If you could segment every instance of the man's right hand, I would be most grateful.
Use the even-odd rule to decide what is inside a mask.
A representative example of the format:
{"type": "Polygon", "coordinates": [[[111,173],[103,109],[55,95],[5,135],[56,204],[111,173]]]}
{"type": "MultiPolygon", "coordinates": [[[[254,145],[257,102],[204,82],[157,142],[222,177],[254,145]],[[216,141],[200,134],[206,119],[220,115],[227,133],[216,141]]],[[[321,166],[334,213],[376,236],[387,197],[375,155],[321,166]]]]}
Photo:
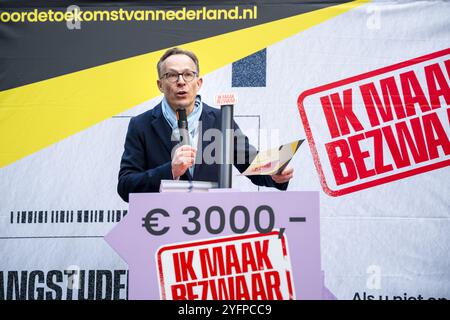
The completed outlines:
{"type": "Polygon", "coordinates": [[[172,163],[172,171],[173,179],[177,179],[185,173],[187,169],[194,165],[195,161],[196,153],[196,149],[189,145],[184,145],[177,148],[173,156],[172,163]]]}

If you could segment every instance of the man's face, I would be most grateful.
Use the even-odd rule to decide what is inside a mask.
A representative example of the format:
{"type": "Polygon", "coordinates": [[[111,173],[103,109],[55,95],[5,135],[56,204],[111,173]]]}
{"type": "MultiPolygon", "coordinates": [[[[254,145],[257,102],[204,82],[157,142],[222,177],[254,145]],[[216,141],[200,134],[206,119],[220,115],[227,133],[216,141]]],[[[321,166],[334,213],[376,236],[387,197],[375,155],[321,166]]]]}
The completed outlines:
{"type": "MultiPolygon", "coordinates": [[[[202,78],[196,77],[191,82],[186,82],[181,74],[176,82],[172,83],[164,77],[156,81],[157,82],[159,90],[163,93],[172,109],[176,110],[180,107],[186,108],[188,114],[190,114],[194,107],[196,96],[202,85],[202,78]]],[[[182,73],[186,71],[192,71],[197,72],[196,66],[193,60],[185,54],[176,54],[168,57],[161,65],[161,76],[169,72],[182,73]]]]}

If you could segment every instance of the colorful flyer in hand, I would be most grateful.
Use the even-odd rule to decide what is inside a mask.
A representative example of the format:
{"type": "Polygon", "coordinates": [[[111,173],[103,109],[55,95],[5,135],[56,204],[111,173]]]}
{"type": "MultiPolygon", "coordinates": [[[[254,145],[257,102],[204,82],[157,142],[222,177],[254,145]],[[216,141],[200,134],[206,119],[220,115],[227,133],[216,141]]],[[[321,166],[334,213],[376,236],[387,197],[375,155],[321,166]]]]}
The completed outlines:
{"type": "Polygon", "coordinates": [[[291,160],[301,144],[303,143],[304,139],[301,139],[281,146],[277,149],[271,149],[264,151],[260,151],[250,165],[242,174],[247,176],[252,175],[271,175],[281,173],[291,160]]]}

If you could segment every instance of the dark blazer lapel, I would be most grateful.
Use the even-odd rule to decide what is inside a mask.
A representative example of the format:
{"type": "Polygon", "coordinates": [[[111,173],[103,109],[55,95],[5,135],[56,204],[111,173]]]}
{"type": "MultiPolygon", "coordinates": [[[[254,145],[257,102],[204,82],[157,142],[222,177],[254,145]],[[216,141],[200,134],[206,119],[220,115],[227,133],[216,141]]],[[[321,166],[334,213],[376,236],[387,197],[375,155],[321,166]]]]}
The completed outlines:
{"type": "Polygon", "coordinates": [[[203,153],[207,145],[211,143],[211,141],[206,141],[203,138],[206,131],[214,127],[215,118],[212,112],[211,112],[204,107],[203,111],[199,120],[201,121],[201,133],[198,137],[196,162],[194,170],[194,178],[196,179],[200,176],[202,169],[206,166],[205,162],[203,158],[203,153]],[[203,147],[199,148],[200,144],[203,147]]]}
{"type": "MultiPolygon", "coordinates": [[[[165,119],[162,113],[162,108],[160,103],[154,108],[153,119],[151,123],[153,128],[159,137],[160,142],[161,141],[171,157],[173,148],[180,142],[178,141],[172,141],[171,138],[172,134],[172,130],[170,126],[165,119]]],[[[188,169],[181,177],[182,180],[193,180],[193,178],[188,169]]]]}
{"type": "Polygon", "coordinates": [[[165,119],[162,113],[161,104],[159,104],[154,108],[153,117],[151,124],[153,128],[159,137],[159,139],[163,144],[166,149],[169,153],[171,155],[172,150],[174,146],[179,142],[177,141],[171,141],[172,131],[170,126],[165,119]]]}

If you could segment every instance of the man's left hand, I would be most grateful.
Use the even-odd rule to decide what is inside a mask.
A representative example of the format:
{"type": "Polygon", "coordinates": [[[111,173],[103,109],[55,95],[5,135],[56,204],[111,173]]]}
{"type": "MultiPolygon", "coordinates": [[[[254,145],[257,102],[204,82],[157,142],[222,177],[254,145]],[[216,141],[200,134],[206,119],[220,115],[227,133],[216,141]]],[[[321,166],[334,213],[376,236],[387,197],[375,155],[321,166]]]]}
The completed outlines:
{"type": "Polygon", "coordinates": [[[288,182],[291,178],[293,178],[294,169],[292,167],[288,166],[286,166],[280,174],[271,175],[272,179],[277,183],[281,184],[282,183],[288,182]]]}

